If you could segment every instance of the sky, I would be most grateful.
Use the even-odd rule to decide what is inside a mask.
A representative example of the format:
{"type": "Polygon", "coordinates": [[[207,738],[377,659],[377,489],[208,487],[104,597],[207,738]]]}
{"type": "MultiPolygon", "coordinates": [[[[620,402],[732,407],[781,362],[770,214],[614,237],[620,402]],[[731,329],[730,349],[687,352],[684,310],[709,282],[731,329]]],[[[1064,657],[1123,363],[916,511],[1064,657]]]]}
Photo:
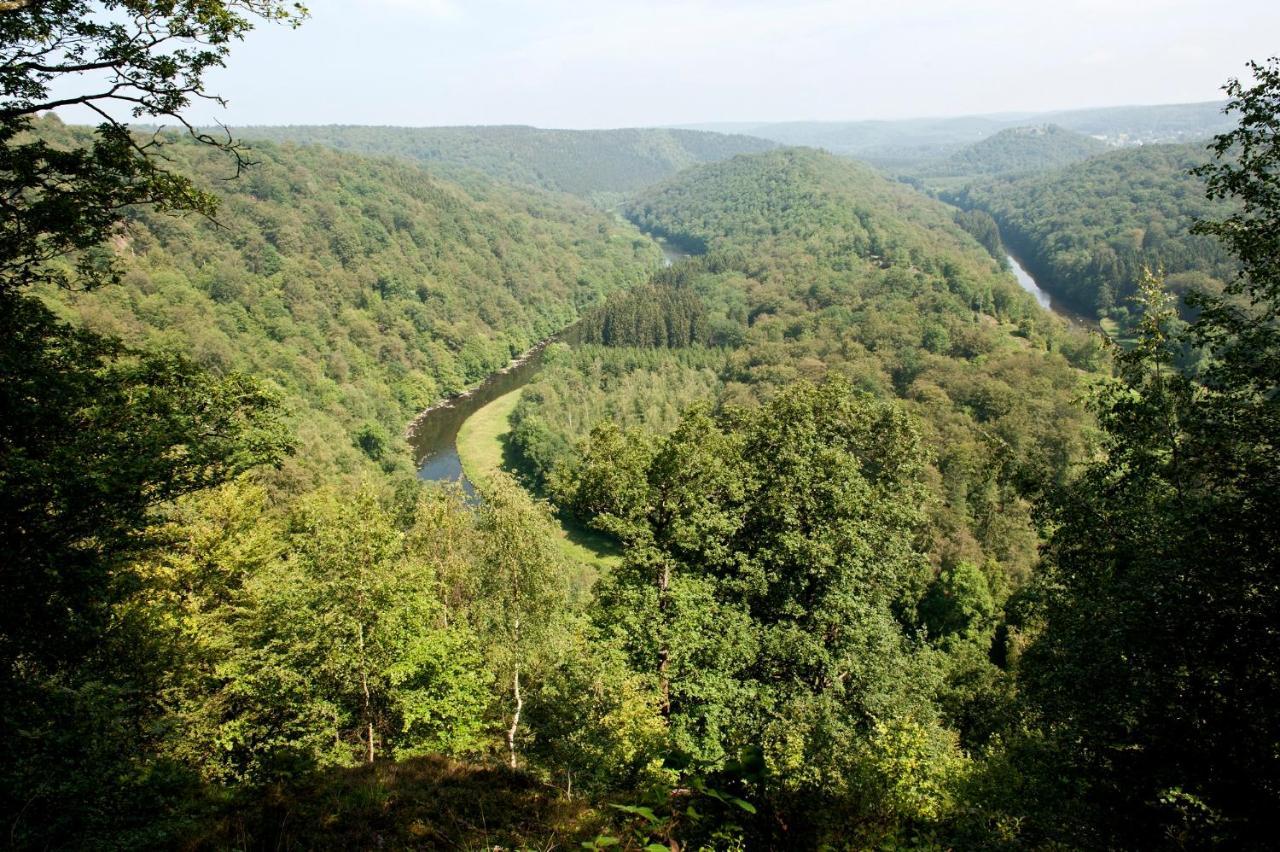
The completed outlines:
{"type": "Polygon", "coordinates": [[[227,68],[210,76],[208,88],[230,100],[226,111],[202,105],[189,114],[201,124],[379,124],[402,125],[529,124],[542,127],[597,128],[744,121],[888,119],[1214,100],[1227,78],[1245,74],[1244,62],[1280,52],[1280,2],[1273,0],[843,0],[338,0],[307,0],[312,16],[299,29],[263,24],[233,49],[227,68]]]}

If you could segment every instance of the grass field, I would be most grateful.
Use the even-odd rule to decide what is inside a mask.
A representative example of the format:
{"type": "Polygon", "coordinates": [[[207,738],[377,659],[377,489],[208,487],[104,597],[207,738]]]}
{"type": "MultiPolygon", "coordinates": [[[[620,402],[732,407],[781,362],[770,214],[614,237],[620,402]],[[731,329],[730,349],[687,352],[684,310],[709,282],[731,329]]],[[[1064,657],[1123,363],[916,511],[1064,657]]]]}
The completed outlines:
{"type": "MultiPolygon", "coordinates": [[[[456,446],[463,470],[468,479],[482,492],[485,480],[495,472],[508,467],[505,437],[510,429],[509,419],[523,392],[522,388],[500,397],[478,410],[462,424],[456,439],[456,446]]],[[[596,532],[576,524],[562,522],[558,543],[563,555],[574,563],[589,569],[591,574],[617,564],[621,558],[615,543],[596,532]]],[[[583,577],[583,582],[588,586],[591,578],[583,577]]]]}
{"type": "Polygon", "coordinates": [[[1100,329],[1121,347],[1126,350],[1130,349],[1137,345],[1138,340],[1134,328],[1124,329],[1112,318],[1104,318],[1099,321],[1100,329]]]}
{"type": "Polygon", "coordinates": [[[499,397],[487,405],[479,409],[461,425],[456,438],[456,445],[464,473],[471,482],[481,487],[487,478],[504,467],[505,444],[504,437],[510,429],[509,418],[523,393],[523,387],[499,397]]]}

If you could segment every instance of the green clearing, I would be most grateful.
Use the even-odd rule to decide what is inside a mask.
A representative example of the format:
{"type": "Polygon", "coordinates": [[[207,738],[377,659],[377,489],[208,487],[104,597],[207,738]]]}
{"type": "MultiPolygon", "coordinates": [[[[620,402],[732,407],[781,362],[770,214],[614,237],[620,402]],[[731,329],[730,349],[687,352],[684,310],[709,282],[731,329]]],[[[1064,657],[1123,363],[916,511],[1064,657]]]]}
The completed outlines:
{"type": "Polygon", "coordinates": [[[1113,318],[1106,317],[1099,320],[1099,326],[1104,333],[1124,349],[1130,349],[1136,345],[1138,341],[1137,337],[1131,328],[1124,327],[1113,318]]]}
{"type": "MultiPolygon", "coordinates": [[[[456,445],[462,468],[467,478],[481,490],[486,479],[496,471],[512,469],[506,438],[510,428],[510,416],[523,394],[523,387],[498,398],[478,410],[462,424],[456,438],[456,445]]],[[[594,573],[617,565],[620,560],[620,552],[616,544],[605,536],[570,520],[560,518],[561,534],[558,539],[558,546],[566,558],[594,573]]],[[[583,577],[585,586],[589,587],[591,578],[583,577]]]]}
{"type": "Polygon", "coordinates": [[[523,393],[523,387],[497,398],[478,410],[461,425],[456,438],[456,445],[463,470],[468,479],[479,485],[495,472],[505,468],[505,436],[510,431],[509,418],[523,393]]]}

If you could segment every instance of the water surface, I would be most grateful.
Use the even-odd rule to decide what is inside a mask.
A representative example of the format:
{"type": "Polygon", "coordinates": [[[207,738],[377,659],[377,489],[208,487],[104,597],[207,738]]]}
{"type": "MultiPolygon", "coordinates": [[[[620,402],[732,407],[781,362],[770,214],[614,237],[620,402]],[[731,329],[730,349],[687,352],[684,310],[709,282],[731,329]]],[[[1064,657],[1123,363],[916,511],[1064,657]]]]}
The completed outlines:
{"type": "Polygon", "coordinates": [[[1013,255],[1007,253],[1007,258],[1013,273],[1020,287],[1034,296],[1040,306],[1052,312],[1066,320],[1070,324],[1096,328],[1097,320],[1077,312],[1063,304],[1061,300],[1054,301],[1050,294],[1042,288],[1013,255]]]}
{"type": "Polygon", "coordinates": [[[1007,258],[1017,282],[1024,290],[1033,295],[1038,303],[1047,310],[1054,310],[1050,295],[1038,286],[1036,282],[1014,257],[1010,254],[1007,258]]]}
{"type": "MultiPolygon", "coordinates": [[[[507,368],[492,374],[472,391],[432,407],[419,416],[410,430],[409,440],[417,461],[419,479],[431,481],[458,482],[469,496],[474,496],[474,490],[464,475],[456,446],[456,437],[463,423],[478,410],[498,398],[528,384],[541,368],[546,345],[554,340],[571,337],[572,325],[540,343],[507,368]]],[[[662,250],[665,266],[670,266],[691,255],[662,238],[653,237],[662,250]]]]}
{"type": "Polygon", "coordinates": [[[478,410],[494,400],[527,384],[540,369],[548,341],[544,341],[532,349],[511,366],[490,375],[473,391],[440,404],[426,411],[416,420],[409,437],[417,461],[419,479],[434,481],[459,482],[467,493],[473,495],[473,490],[463,473],[456,446],[456,436],[464,421],[478,410]]]}

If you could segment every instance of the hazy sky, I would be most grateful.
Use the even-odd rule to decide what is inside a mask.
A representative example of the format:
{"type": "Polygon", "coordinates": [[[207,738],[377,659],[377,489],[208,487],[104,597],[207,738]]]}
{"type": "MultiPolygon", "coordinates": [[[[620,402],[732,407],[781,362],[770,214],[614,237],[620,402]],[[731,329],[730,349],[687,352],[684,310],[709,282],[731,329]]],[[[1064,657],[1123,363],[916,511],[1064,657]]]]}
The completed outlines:
{"type": "Polygon", "coordinates": [[[231,99],[230,109],[218,114],[201,107],[192,118],[238,124],[342,123],[416,125],[521,123],[549,127],[614,127],[722,121],[894,118],[1216,99],[1226,77],[1242,74],[1245,60],[1280,52],[1280,3],[1275,0],[876,0],[394,0],[307,0],[314,16],[299,29],[262,26],[233,51],[227,70],[212,77],[210,89],[231,99]]]}

